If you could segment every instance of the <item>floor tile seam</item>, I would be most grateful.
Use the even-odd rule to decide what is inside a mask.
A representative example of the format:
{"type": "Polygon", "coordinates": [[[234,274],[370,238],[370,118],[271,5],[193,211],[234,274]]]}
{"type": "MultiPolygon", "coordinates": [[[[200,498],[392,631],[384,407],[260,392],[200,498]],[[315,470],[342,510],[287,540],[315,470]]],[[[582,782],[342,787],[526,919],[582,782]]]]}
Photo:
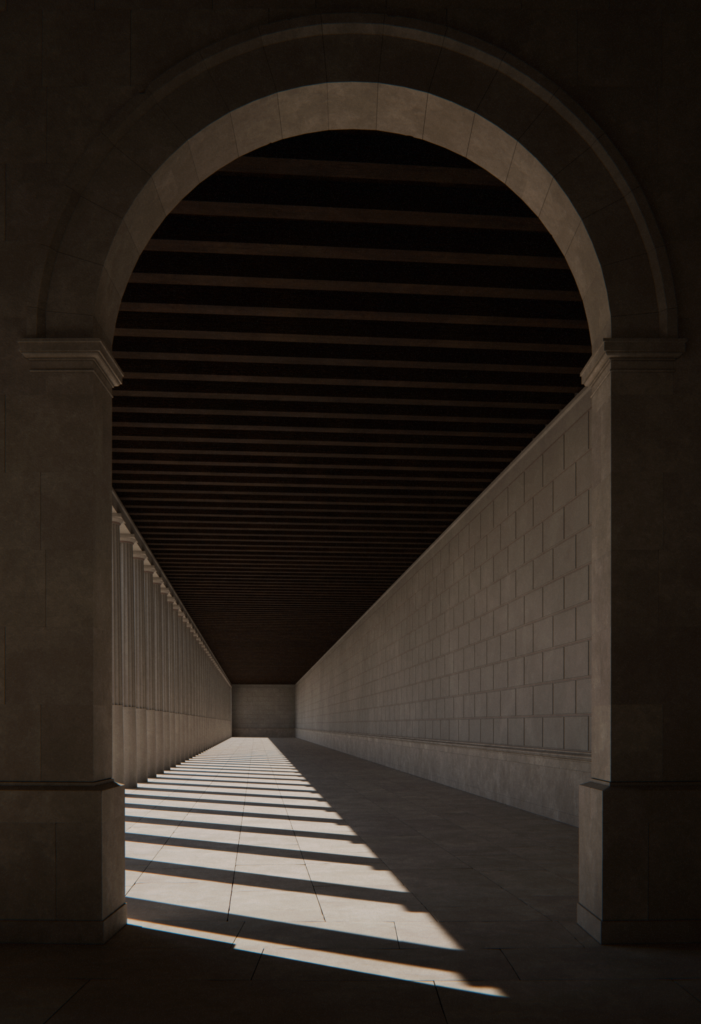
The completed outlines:
{"type": "MultiPolygon", "coordinates": [[[[236,882],[236,876],[239,870],[238,867],[238,862],[236,864],[232,880],[232,890],[229,907],[229,914],[231,911],[231,902],[233,901],[234,889],[236,882]]],[[[245,809],[249,794],[250,785],[244,786],[245,790],[243,801],[242,817],[245,813],[245,809]]],[[[299,846],[299,842],[296,838],[296,852],[301,855],[302,852],[299,846]]],[[[323,912],[319,906],[319,908],[323,918],[323,912]]],[[[289,820],[289,815],[285,815],[286,819],[289,820]]],[[[238,857],[238,847],[237,849],[237,859],[238,857]]],[[[256,795],[255,790],[253,795],[256,795]]],[[[245,873],[242,870],[241,873],[245,873]]],[[[239,838],[240,840],[240,833],[239,838]]],[[[318,905],[318,898],[317,903],[318,905]]]]}
{"type": "Polygon", "coordinates": [[[449,1020],[442,1000],[439,986],[434,982],[434,988],[437,997],[440,1010],[443,1018],[446,1024],[449,1024],[449,1020]]]}
{"type": "Polygon", "coordinates": [[[517,970],[514,964],[512,963],[507,954],[507,950],[511,947],[499,946],[501,947],[491,947],[494,948],[498,948],[501,955],[508,966],[513,972],[516,980],[523,980],[517,970]]]}
{"type": "Polygon", "coordinates": [[[688,995],[701,1004],[701,989],[698,993],[684,987],[683,982],[686,981],[696,981],[699,979],[672,979],[674,984],[688,995]]]}
{"type": "Polygon", "coordinates": [[[295,840],[296,849],[302,860],[309,884],[313,893],[320,913],[324,922],[327,920],[315,885],[310,873],[306,858],[299,842],[299,838],[294,826],[294,820],[289,813],[289,810],[285,807],[283,802],[283,808],[286,812],[286,818],[289,823],[290,831],[295,840]]]}
{"type": "Polygon", "coordinates": [[[470,870],[474,870],[479,877],[490,883],[490,885],[495,885],[505,893],[511,897],[516,899],[528,906],[522,898],[518,896],[505,886],[500,883],[496,882],[481,870],[476,868],[470,867],[470,870]]]}
{"type": "MultiPolygon", "coordinates": [[[[164,849],[167,844],[163,843],[159,847],[157,851],[151,859],[151,860],[146,861],[147,867],[140,871],[136,879],[131,884],[128,889],[125,889],[125,896],[129,893],[134,886],[140,882],[143,876],[148,873],[149,868],[154,862],[159,853],[164,849]]],[[[126,857],[126,850],[125,852],[125,860],[138,859],[143,859],[141,858],[130,858],[126,857]]],[[[125,868],[125,871],[133,869],[125,868]]],[[[170,835],[169,839],[173,837],[170,835]]],[[[125,846],[126,844],[127,840],[125,840],[125,846]]],[[[129,833],[125,833],[126,836],[129,833]]]]}
{"type": "Polygon", "coordinates": [[[290,831],[295,841],[296,847],[296,851],[299,855],[302,861],[307,878],[313,892],[320,912],[324,921],[326,921],[326,917],[324,913],[314,881],[311,876],[308,863],[303,851],[300,845],[299,838],[294,827],[293,821],[288,812],[287,819],[290,824],[290,831]]]}
{"type": "Polygon", "coordinates": [[[46,1019],[45,1017],[41,1024],[47,1024],[71,1002],[93,979],[85,979],[71,995],[55,1010],[46,1019]]]}
{"type": "MultiPolygon", "coordinates": [[[[134,820],[135,824],[140,820],[146,823],[156,823],[162,820],[171,825],[175,819],[165,819],[153,818],[149,815],[134,816],[134,818],[127,818],[125,813],[125,820],[134,820]]],[[[175,821],[174,828],[178,827],[187,819],[187,814],[181,818],[175,821]]]]}

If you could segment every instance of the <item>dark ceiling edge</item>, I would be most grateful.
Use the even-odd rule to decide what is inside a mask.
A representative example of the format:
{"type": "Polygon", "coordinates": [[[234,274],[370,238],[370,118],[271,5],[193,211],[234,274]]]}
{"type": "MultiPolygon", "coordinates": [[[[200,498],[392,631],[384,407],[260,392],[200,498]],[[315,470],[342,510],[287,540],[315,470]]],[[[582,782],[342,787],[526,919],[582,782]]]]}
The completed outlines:
{"type": "Polygon", "coordinates": [[[116,492],[112,489],[112,506],[123,518],[128,529],[135,537],[140,547],[147,555],[149,560],[185,614],[191,626],[203,645],[209,657],[229,686],[234,686],[211,649],[189,611],[153,554],[149,546],[144,540],[139,530],[116,492]]]}
{"type": "Polygon", "coordinates": [[[585,388],[578,393],[502,471],[456,518],[380,596],[324,653],[303,675],[307,675],[317,665],[382,602],[414,572],[427,556],[439,545],[445,542],[446,535],[452,531],[469,515],[474,516],[479,510],[480,505],[492,499],[497,488],[503,488],[510,475],[522,464],[526,456],[542,444],[553,431],[561,428],[563,419],[571,417],[572,413],[577,411],[580,404],[585,404],[588,409],[591,401],[590,389],[585,388]]]}

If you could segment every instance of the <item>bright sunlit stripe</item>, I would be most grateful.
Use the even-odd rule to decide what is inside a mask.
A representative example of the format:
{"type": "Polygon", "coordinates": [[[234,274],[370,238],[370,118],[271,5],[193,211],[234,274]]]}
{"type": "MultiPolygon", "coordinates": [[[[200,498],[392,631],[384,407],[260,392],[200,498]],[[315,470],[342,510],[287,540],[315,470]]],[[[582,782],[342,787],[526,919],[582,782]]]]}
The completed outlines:
{"type": "Polygon", "coordinates": [[[128,924],[148,929],[231,944],[239,951],[296,960],[316,966],[326,967],[421,984],[433,984],[443,987],[457,988],[475,994],[503,998],[507,997],[505,992],[497,987],[472,985],[465,981],[460,972],[417,966],[389,960],[379,960],[324,950],[296,947],[255,939],[241,939],[231,935],[145,921],[129,918],[128,924]]]}
{"type": "MultiPolygon", "coordinates": [[[[128,923],[142,928],[231,944],[239,951],[290,959],[319,966],[422,984],[435,984],[481,995],[507,998],[499,987],[471,985],[459,971],[391,960],[391,949],[385,959],[250,938],[236,938],[237,925],[228,918],[295,925],[294,917],[269,918],[271,898],[294,894],[315,897],[323,919],[323,908],[349,905],[361,916],[379,907],[404,915],[412,909],[400,898],[411,893],[289,761],[281,756],[195,758],[125,792],[132,816],[126,839],[142,836],[161,842],[129,842],[135,853],[131,863],[145,866],[128,873],[137,890],[130,895],[170,909],[178,907],[187,912],[209,909],[204,892],[232,890],[228,917],[217,931],[131,917],[128,923]],[[356,873],[354,880],[325,879],[321,868],[327,854],[329,865],[338,864],[339,854],[356,873]],[[176,869],[231,874],[232,882],[175,873],[176,869]],[[264,914],[244,903],[237,908],[236,899],[252,893],[263,900],[264,914]],[[300,881],[309,889],[264,884],[265,880],[300,881]],[[206,848],[212,856],[188,859],[188,843],[195,849],[206,848]],[[167,885],[170,891],[150,897],[141,887],[167,885]],[[257,870],[256,858],[279,859],[257,870]],[[342,890],[336,895],[324,890],[329,884],[342,890]],[[232,865],[220,866],[222,856],[231,857],[232,865]],[[170,839],[169,860],[163,859],[170,839]],[[226,850],[210,849],[215,845],[227,846],[226,850]],[[316,887],[322,886],[323,905],[316,887]],[[364,896],[352,896],[354,887],[364,896]]],[[[317,923],[327,936],[335,932],[375,938],[374,926],[380,921],[372,912],[366,921],[336,919],[317,923]]],[[[458,951],[461,947],[436,920],[426,914],[432,924],[429,935],[413,937],[407,946],[458,951]]],[[[306,929],[315,927],[313,921],[298,921],[306,929]]]]}

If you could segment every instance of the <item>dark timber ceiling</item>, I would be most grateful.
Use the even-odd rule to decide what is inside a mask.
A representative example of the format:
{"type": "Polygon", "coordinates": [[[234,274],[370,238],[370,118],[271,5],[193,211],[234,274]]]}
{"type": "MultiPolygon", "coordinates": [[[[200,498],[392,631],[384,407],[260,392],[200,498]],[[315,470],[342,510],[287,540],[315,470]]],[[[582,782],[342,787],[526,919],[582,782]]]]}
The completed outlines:
{"type": "Polygon", "coordinates": [[[328,132],[282,141],[237,161],[200,185],[165,220],[142,255],[124,295],[113,348],[126,377],[114,401],[114,487],[233,682],[295,682],[580,390],[579,372],[590,352],[584,313],[573,278],[552,239],[524,204],[497,181],[459,156],[411,138],[372,132],[328,132]]]}

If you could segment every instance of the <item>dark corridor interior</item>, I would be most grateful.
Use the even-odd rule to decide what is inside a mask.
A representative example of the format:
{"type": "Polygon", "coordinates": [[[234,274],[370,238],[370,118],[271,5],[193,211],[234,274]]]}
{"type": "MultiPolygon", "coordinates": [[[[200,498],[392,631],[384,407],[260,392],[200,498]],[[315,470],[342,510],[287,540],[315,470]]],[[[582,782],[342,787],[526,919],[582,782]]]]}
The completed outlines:
{"type": "Polygon", "coordinates": [[[540,222],[508,188],[469,161],[417,139],[374,132],[324,132],[281,141],[236,161],[201,184],[165,219],[139,260],[123,298],[113,349],[126,377],[114,400],[114,488],[233,683],[293,683],[339,638],[580,390],[579,372],[591,352],[583,307],[565,260],[540,222]]]}

